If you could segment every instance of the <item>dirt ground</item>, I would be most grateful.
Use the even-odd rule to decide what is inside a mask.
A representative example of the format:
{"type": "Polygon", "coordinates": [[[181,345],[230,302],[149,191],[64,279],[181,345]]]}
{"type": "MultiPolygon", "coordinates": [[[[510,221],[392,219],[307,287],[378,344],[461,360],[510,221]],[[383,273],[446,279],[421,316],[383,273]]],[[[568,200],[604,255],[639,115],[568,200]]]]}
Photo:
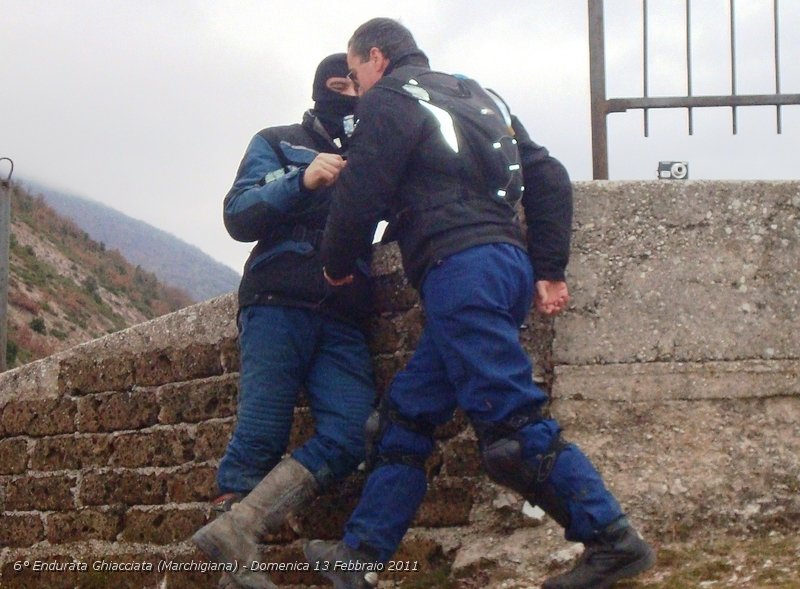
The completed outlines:
{"type": "MultiPolygon", "coordinates": [[[[656,567],[633,580],[619,581],[614,589],[796,589],[800,588],[800,535],[775,531],[757,536],[736,537],[714,534],[685,541],[665,542],[651,539],[658,554],[656,567]]],[[[511,563],[507,567],[487,553],[492,562],[470,566],[456,572],[450,567],[415,577],[409,577],[400,582],[380,584],[381,589],[392,587],[407,589],[537,589],[547,577],[569,568],[580,550],[563,548],[555,551],[547,563],[511,563]]],[[[513,554],[509,554],[510,559],[516,558],[513,554]]]]}

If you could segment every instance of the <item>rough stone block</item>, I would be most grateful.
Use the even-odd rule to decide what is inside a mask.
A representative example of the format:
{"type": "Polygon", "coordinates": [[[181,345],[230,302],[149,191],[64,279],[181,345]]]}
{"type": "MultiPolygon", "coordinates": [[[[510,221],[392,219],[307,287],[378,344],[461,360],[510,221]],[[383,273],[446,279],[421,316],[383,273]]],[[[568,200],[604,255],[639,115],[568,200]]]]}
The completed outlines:
{"type": "Polygon", "coordinates": [[[220,459],[224,453],[233,430],[233,419],[229,419],[224,421],[216,421],[199,424],[196,429],[194,446],[195,460],[199,461],[214,460],[220,459]]]}
{"type": "Polygon", "coordinates": [[[90,472],[85,473],[79,491],[80,501],[85,505],[113,505],[117,504],[136,505],[163,504],[166,497],[166,476],[124,470],[122,471],[112,471],[90,472]]]}
{"type": "Polygon", "coordinates": [[[221,341],[235,338],[237,334],[236,324],[237,302],[236,293],[230,293],[180,310],[162,317],[155,321],[139,326],[138,333],[149,343],[156,341],[164,343],[165,348],[178,348],[184,346],[188,342],[216,345],[221,341]]]}
{"type": "Polygon", "coordinates": [[[401,348],[403,339],[398,327],[390,317],[384,316],[374,316],[370,322],[368,333],[369,346],[372,354],[392,354],[396,352],[401,348]]]}
{"type": "Polygon", "coordinates": [[[129,553],[97,554],[83,558],[84,562],[90,563],[90,571],[82,574],[79,589],[109,588],[118,589],[137,589],[157,587],[159,582],[158,564],[162,557],[156,554],[144,553],[129,553]]]}
{"type": "Polygon", "coordinates": [[[345,522],[357,504],[365,478],[361,472],[348,478],[334,488],[319,497],[307,508],[297,515],[297,531],[301,537],[328,539],[340,539],[345,522]]]}
{"type": "Polygon", "coordinates": [[[434,437],[437,439],[445,439],[453,437],[468,429],[472,429],[469,421],[463,411],[457,408],[452,419],[448,420],[448,422],[437,427],[434,433],[434,437]]]}
{"type": "Polygon", "coordinates": [[[81,509],[77,511],[50,514],[47,518],[47,540],[52,544],[61,544],[80,541],[93,540],[102,540],[113,541],[120,530],[122,515],[121,511],[116,510],[106,511],[101,511],[94,509],[81,509]]]}
{"type": "Polygon", "coordinates": [[[424,324],[424,312],[420,306],[416,306],[406,311],[389,315],[377,315],[372,319],[368,333],[369,346],[373,354],[393,354],[401,350],[410,351],[414,350],[421,335],[424,324]]]}
{"type": "Polygon", "coordinates": [[[557,366],[553,394],[556,399],[634,401],[664,402],[669,400],[732,399],[785,396],[800,396],[800,360],[749,360],[743,361],[691,363],[657,362],[639,364],[572,366],[557,366]]]}
{"type": "Polygon", "coordinates": [[[428,492],[412,525],[416,527],[442,527],[464,525],[469,524],[469,516],[474,500],[474,492],[468,479],[460,478],[449,478],[440,476],[430,484],[428,492]]]}
{"type": "Polygon", "coordinates": [[[41,471],[72,470],[85,468],[91,466],[102,466],[107,465],[111,454],[111,437],[107,435],[65,435],[39,439],[34,444],[30,463],[32,469],[41,471]]]}
{"type": "Polygon", "coordinates": [[[227,374],[232,373],[238,373],[240,369],[240,350],[237,338],[225,338],[219,343],[220,362],[223,372],[227,374]]]}
{"type": "Polygon", "coordinates": [[[435,444],[432,452],[426,460],[424,467],[427,479],[431,480],[441,474],[443,463],[442,449],[441,444],[435,444]]]}
{"type": "MultiPolygon", "coordinates": [[[[43,359],[23,365],[18,368],[0,373],[0,411],[10,401],[40,400],[45,396],[57,397],[59,368],[57,354],[43,359]]],[[[5,435],[2,421],[0,418],[0,435],[5,435]]]]}
{"type": "Polygon", "coordinates": [[[134,367],[136,375],[136,385],[141,386],[155,386],[178,382],[182,382],[219,375],[223,373],[218,346],[211,344],[192,344],[184,348],[171,348],[146,351],[137,357],[134,367]]]}
{"type": "Polygon", "coordinates": [[[325,578],[311,571],[304,570],[307,562],[302,551],[302,542],[296,542],[291,544],[278,546],[266,546],[261,555],[263,565],[273,567],[272,571],[268,573],[273,582],[279,586],[311,585],[316,586],[326,583],[325,578]]]}
{"type": "Polygon", "coordinates": [[[577,184],[576,227],[569,273],[573,299],[568,313],[556,319],[555,360],[560,364],[625,363],[659,361],[693,362],[706,360],[800,358],[800,330],[785,328],[795,323],[800,310],[800,234],[797,229],[798,210],[797,182],[687,182],[675,183],[643,182],[577,184]]]}
{"type": "Polygon", "coordinates": [[[124,527],[120,537],[122,541],[137,543],[149,543],[163,545],[185,541],[206,522],[206,512],[201,509],[148,509],[132,508],[125,514],[124,527]]]}
{"type": "Polygon", "coordinates": [[[800,420],[800,397],[779,397],[775,398],[722,400],[672,400],[658,403],[596,400],[555,400],[552,410],[565,430],[565,438],[578,444],[603,474],[608,485],[634,520],[658,522],[685,533],[702,528],[753,530],[796,530],[794,520],[798,512],[797,490],[800,476],[800,438],[797,431],[800,420]]]}
{"type": "Polygon", "coordinates": [[[533,366],[533,379],[543,388],[548,390],[552,379],[553,365],[552,349],[554,336],[554,319],[546,318],[535,312],[532,308],[520,331],[520,341],[530,356],[533,366]]]}
{"type": "Polygon", "coordinates": [[[441,452],[443,457],[443,465],[441,473],[443,476],[454,477],[475,477],[482,476],[483,472],[481,455],[478,447],[478,443],[474,436],[461,436],[447,441],[442,444],[441,452]]]}
{"type": "Polygon", "coordinates": [[[5,509],[9,511],[67,511],[73,509],[75,505],[72,490],[77,483],[77,477],[71,476],[56,475],[52,476],[35,477],[31,476],[17,477],[10,480],[6,486],[5,509]]]}
{"type": "Polygon", "coordinates": [[[396,373],[406,365],[411,356],[411,352],[399,352],[390,356],[381,356],[373,359],[373,366],[375,375],[376,387],[379,394],[387,390],[396,373]]]}
{"type": "Polygon", "coordinates": [[[105,394],[99,394],[83,397],[78,400],[78,415],[79,431],[86,432],[106,432],[139,429],[153,425],[157,423],[158,407],[155,395],[150,391],[138,390],[134,391],[116,392],[105,394]]]}
{"type": "Polygon", "coordinates": [[[416,291],[409,283],[402,272],[398,271],[387,275],[377,276],[373,278],[373,291],[375,308],[378,313],[406,311],[419,304],[419,297],[416,291]]]}
{"type": "Polygon", "coordinates": [[[402,260],[398,245],[395,241],[387,244],[380,244],[373,247],[373,254],[371,270],[373,277],[396,273],[401,270],[402,260]]]}
{"type": "Polygon", "coordinates": [[[288,450],[292,450],[300,446],[313,436],[315,426],[315,422],[309,407],[301,407],[294,410],[294,419],[289,443],[288,450]]]}
{"type": "Polygon", "coordinates": [[[208,571],[204,572],[200,567],[206,564],[207,558],[201,551],[197,550],[189,554],[177,555],[167,559],[171,564],[166,575],[166,586],[170,589],[217,589],[221,573],[208,571]]]}
{"type": "Polygon", "coordinates": [[[0,419],[6,436],[21,435],[42,436],[73,432],[77,430],[75,424],[76,406],[73,400],[65,398],[48,398],[40,400],[10,401],[3,407],[0,419]]]}
{"type": "Polygon", "coordinates": [[[414,584],[418,576],[431,571],[444,564],[445,559],[441,545],[433,539],[420,536],[412,530],[404,538],[397,552],[393,557],[395,572],[388,571],[380,575],[381,579],[394,580],[414,584]]]}
{"type": "Polygon", "coordinates": [[[28,458],[28,443],[26,439],[22,438],[9,438],[0,440],[0,475],[19,474],[26,470],[28,458]]]}
{"type": "Polygon", "coordinates": [[[184,471],[171,473],[167,478],[167,490],[169,503],[185,503],[205,501],[210,501],[219,495],[216,483],[216,469],[205,465],[190,468],[184,471]]]}
{"type": "Polygon", "coordinates": [[[44,528],[40,514],[0,514],[0,546],[7,547],[25,547],[30,546],[44,539],[44,528]]]}
{"type": "Polygon", "coordinates": [[[43,558],[30,560],[31,566],[18,571],[14,571],[14,562],[9,562],[3,566],[2,573],[3,589],[30,589],[34,588],[61,589],[73,589],[81,583],[86,573],[68,569],[70,564],[75,562],[72,557],[58,555],[43,558]],[[33,570],[33,564],[39,561],[44,568],[40,570],[33,570]]]}
{"type": "Polygon", "coordinates": [[[425,314],[422,305],[417,305],[405,312],[397,315],[394,321],[397,329],[403,335],[402,344],[402,348],[410,352],[415,350],[424,329],[425,321],[425,314]]]}
{"type": "Polygon", "coordinates": [[[93,354],[84,354],[76,353],[75,355],[67,356],[60,360],[59,367],[59,393],[80,394],[94,393],[117,390],[129,390],[135,384],[134,371],[135,356],[128,354],[119,354],[108,356],[97,356],[93,354]]]}
{"type": "Polygon", "coordinates": [[[194,442],[188,431],[181,429],[152,429],[144,432],[121,434],[113,438],[110,461],[110,465],[132,468],[143,467],[173,466],[183,464],[194,460],[194,442]]]}
{"type": "Polygon", "coordinates": [[[194,423],[216,418],[233,416],[236,411],[238,390],[237,375],[227,375],[198,381],[166,385],[159,388],[156,395],[160,409],[158,417],[159,423],[168,424],[189,422],[194,423]]]}

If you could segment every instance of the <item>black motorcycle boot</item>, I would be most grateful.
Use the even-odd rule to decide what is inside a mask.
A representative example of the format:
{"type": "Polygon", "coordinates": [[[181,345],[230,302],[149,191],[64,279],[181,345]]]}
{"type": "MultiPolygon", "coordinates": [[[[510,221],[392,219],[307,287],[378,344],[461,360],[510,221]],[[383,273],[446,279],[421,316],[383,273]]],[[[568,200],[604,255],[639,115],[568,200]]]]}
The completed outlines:
{"type": "Polygon", "coordinates": [[[596,539],[585,543],[585,549],[575,566],[570,571],[546,580],[541,589],[607,589],[620,579],[636,576],[654,565],[656,558],[654,552],[641,536],[629,523],[626,518],[622,518],[607,527],[599,533],[596,539]]]}
{"type": "Polygon", "coordinates": [[[260,560],[258,541],[260,534],[278,529],[293,511],[308,503],[317,494],[319,487],[314,475],[293,458],[285,458],[273,468],[255,488],[229,511],[222,514],[193,535],[192,540],[213,562],[237,565],[237,572],[221,580],[226,582],[231,581],[234,587],[245,589],[277,589],[265,573],[248,570],[253,562],[260,560]]]}
{"type": "Polygon", "coordinates": [[[378,582],[378,576],[374,569],[379,564],[377,560],[364,551],[351,548],[341,541],[337,542],[317,540],[313,540],[304,545],[304,553],[313,571],[317,572],[333,582],[334,589],[374,589],[378,582]]]}

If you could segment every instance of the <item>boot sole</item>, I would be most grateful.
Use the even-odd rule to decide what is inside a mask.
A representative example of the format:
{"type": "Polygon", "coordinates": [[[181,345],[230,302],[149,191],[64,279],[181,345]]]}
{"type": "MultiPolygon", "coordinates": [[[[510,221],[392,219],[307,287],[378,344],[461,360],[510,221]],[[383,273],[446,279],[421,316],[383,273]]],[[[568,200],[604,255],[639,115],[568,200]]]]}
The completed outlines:
{"type": "MultiPolygon", "coordinates": [[[[250,575],[255,575],[256,579],[243,579],[238,575],[230,573],[222,573],[224,577],[219,580],[218,588],[223,587],[226,589],[278,589],[278,586],[273,583],[265,573],[250,573],[250,575]]],[[[219,563],[223,563],[228,562],[221,555],[219,550],[214,542],[208,539],[201,529],[192,536],[192,543],[200,549],[209,559],[219,563]]]]}
{"type": "MultiPolygon", "coordinates": [[[[201,528],[191,537],[191,541],[211,560],[217,563],[231,564],[236,563],[237,568],[251,564],[248,562],[242,562],[239,560],[232,561],[225,556],[224,550],[219,547],[230,543],[215,539],[215,531],[208,529],[217,525],[217,520],[214,521],[201,528]]],[[[244,536],[235,530],[233,532],[243,544],[253,544],[244,536]]],[[[253,545],[253,553],[255,556],[256,550],[255,545],[253,545]]]]}
{"type": "MultiPolygon", "coordinates": [[[[331,581],[333,585],[333,589],[353,589],[353,586],[349,580],[342,579],[332,571],[315,571],[320,575],[331,581]]],[[[303,547],[303,553],[309,563],[313,566],[313,563],[321,561],[321,557],[315,557],[309,554],[308,549],[310,543],[306,543],[303,547]]],[[[376,585],[369,584],[364,577],[364,579],[360,580],[356,589],[375,589],[376,585]]]]}
{"type": "MultiPolygon", "coordinates": [[[[240,574],[222,573],[227,576],[226,582],[229,584],[221,586],[239,589],[279,589],[269,578],[266,574],[258,572],[243,571],[242,566],[237,562],[237,569],[240,574]]],[[[211,560],[218,563],[228,563],[229,561],[223,557],[222,553],[215,543],[201,528],[192,536],[191,541],[211,560]]]]}

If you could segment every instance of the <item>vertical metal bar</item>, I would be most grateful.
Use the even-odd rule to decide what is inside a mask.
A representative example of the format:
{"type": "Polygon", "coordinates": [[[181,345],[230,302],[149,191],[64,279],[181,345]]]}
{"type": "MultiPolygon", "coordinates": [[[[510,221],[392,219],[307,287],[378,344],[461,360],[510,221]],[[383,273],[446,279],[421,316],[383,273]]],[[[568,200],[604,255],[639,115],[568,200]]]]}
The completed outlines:
{"type": "MultiPolygon", "coordinates": [[[[691,0],[686,0],[686,56],[687,62],[686,66],[687,70],[687,94],[690,98],[693,94],[692,85],[692,63],[691,40],[691,0]]],[[[692,107],[687,108],[688,114],[688,132],[690,136],[693,135],[693,111],[692,107]]]]}
{"type": "MultiPolygon", "coordinates": [[[[642,41],[643,47],[643,97],[648,97],[649,78],[648,63],[649,59],[648,50],[648,0],[643,0],[642,8],[643,20],[643,37],[642,41]]],[[[649,137],[649,109],[643,108],[644,134],[645,137],[649,137]]]]}
{"type": "Polygon", "coordinates": [[[605,60],[604,49],[604,19],[603,0],[588,0],[588,14],[590,61],[591,128],[592,136],[593,179],[608,179],[608,143],[605,60]]]}
{"type": "MultiPolygon", "coordinates": [[[[775,91],[776,95],[780,95],[781,91],[780,86],[780,61],[779,38],[779,0],[774,0],[774,22],[773,26],[774,30],[774,51],[775,73],[775,91]]],[[[781,106],[776,104],[776,111],[777,133],[782,134],[782,119],[781,106]]]]}
{"type": "MultiPolygon", "coordinates": [[[[730,0],[730,37],[731,49],[730,53],[731,57],[731,95],[735,97],[737,93],[736,88],[736,76],[735,37],[735,0],[730,0]]],[[[737,117],[737,113],[736,106],[732,106],[732,133],[736,135],[738,130],[737,117]]]]}
{"type": "Polygon", "coordinates": [[[8,300],[9,270],[10,262],[10,181],[13,170],[13,161],[9,158],[0,158],[0,162],[9,161],[11,168],[6,179],[0,179],[0,372],[5,371],[7,367],[6,352],[7,354],[8,300]]]}

